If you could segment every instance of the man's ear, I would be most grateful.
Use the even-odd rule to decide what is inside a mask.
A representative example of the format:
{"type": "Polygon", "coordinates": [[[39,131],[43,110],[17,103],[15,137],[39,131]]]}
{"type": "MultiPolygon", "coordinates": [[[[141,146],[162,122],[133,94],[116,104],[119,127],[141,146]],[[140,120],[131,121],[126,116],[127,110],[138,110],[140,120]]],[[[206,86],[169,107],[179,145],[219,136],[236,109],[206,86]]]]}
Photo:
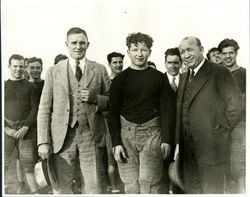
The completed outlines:
{"type": "Polygon", "coordinates": [[[202,45],[200,48],[202,55],[204,52],[204,47],[202,45]]]}
{"type": "Polygon", "coordinates": [[[68,49],[68,43],[69,42],[65,41],[65,44],[68,49]]]}

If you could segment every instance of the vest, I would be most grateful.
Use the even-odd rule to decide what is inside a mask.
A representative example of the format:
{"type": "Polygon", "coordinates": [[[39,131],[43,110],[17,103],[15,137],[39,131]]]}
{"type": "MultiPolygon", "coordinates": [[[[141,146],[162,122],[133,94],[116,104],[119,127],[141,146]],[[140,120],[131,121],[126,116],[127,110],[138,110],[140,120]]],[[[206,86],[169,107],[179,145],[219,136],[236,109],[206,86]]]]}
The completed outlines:
{"type": "Polygon", "coordinates": [[[72,128],[74,128],[75,124],[78,122],[80,128],[87,123],[88,123],[87,114],[87,104],[83,102],[82,101],[81,94],[81,90],[83,90],[84,84],[84,72],[79,82],[77,80],[69,64],[68,67],[68,72],[70,99],[70,109],[69,122],[69,126],[72,128]]]}

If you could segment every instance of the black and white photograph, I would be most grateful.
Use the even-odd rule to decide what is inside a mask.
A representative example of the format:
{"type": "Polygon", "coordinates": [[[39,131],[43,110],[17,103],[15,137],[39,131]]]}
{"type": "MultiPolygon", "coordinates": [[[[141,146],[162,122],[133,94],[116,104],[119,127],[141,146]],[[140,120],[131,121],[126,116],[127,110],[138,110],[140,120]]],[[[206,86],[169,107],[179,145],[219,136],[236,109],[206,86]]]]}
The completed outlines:
{"type": "Polygon", "coordinates": [[[133,196],[198,195],[196,194],[233,195],[249,196],[250,192],[247,186],[249,182],[249,144],[247,106],[247,77],[249,68],[249,0],[86,0],[1,0],[1,84],[2,114],[2,196],[123,196],[129,194],[133,196]]]}

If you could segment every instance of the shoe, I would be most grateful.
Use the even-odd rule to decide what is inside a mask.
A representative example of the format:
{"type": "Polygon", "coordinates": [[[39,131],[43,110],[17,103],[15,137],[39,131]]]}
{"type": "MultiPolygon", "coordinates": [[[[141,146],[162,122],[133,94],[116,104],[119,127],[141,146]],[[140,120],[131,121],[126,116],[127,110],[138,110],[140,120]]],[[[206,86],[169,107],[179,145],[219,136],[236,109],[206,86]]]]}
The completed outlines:
{"type": "Polygon", "coordinates": [[[119,189],[114,189],[116,190],[111,190],[111,194],[120,194],[121,193],[119,189]]]}

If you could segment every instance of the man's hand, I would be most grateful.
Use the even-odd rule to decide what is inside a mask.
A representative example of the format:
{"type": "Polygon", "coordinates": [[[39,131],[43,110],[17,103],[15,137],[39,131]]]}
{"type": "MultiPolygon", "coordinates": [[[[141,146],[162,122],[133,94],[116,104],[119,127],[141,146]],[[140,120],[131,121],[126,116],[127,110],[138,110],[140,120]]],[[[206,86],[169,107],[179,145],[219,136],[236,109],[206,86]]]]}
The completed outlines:
{"type": "Polygon", "coordinates": [[[90,90],[85,88],[85,90],[84,88],[81,92],[82,101],[85,102],[92,103],[96,104],[97,102],[97,97],[96,93],[90,90]]]}
{"type": "Polygon", "coordinates": [[[171,146],[170,145],[166,143],[162,143],[161,145],[162,155],[163,153],[163,157],[165,160],[168,156],[169,158],[171,146]]]}
{"type": "Polygon", "coordinates": [[[123,161],[127,158],[123,147],[122,145],[118,145],[114,147],[113,146],[112,150],[114,157],[116,161],[122,163],[126,161],[123,161]]]}
{"type": "Polygon", "coordinates": [[[17,131],[14,129],[8,127],[4,127],[4,130],[7,135],[11,137],[15,137],[15,135],[17,131]]]}
{"type": "Polygon", "coordinates": [[[25,126],[22,126],[21,128],[17,130],[18,131],[14,134],[14,138],[19,139],[23,139],[23,137],[27,134],[29,127],[25,126]]]}
{"type": "Polygon", "coordinates": [[[49,156],[50,153],[51,155],[51,146],[48,144],[42,144],[38,146],[38,154],[43,160],[48,158],[49,156]]]}

